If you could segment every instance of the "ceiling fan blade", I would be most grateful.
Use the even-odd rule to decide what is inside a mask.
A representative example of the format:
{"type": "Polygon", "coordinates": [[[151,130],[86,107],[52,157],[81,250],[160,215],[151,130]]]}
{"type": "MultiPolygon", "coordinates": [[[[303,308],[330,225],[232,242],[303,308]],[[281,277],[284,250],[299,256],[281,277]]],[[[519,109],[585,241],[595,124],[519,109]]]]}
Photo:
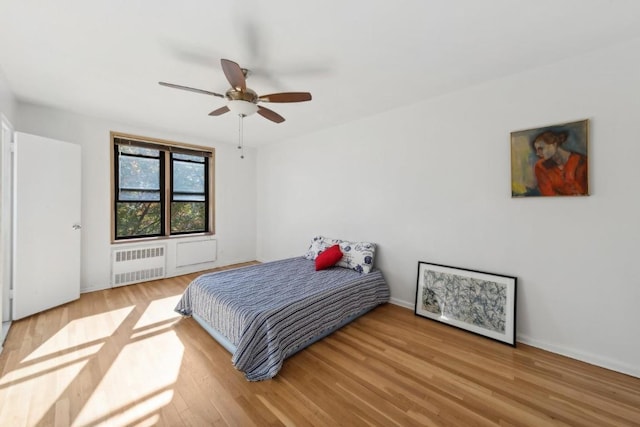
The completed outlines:
{"type": "Polygon", "coordinates": [[[227,107],[227,106],[223,106],[209,113],[210,116],[219,116],[231,110],[227,107]]]}
{"type": "Polygon", "coordinates": [[[223,98],[225,98],[225,96],[224,95],[209,91],[180,85],[164,82],[158,82],[160,85],[172,88],[180,89],[198,93],[215,96],[223,98]]]}
{"type": "Polygon", "coordinates": [[[281,123],[285,121],[284,117],[281,116],[272,110],[259,106],[258,107],[257,113],[269,120],[270,120],[276,123],[281,123]]]}
{"type": "Polygon", "coordinates": [[[244,91],[246,90],[246,81],[245,76],[240,66],[235,62],[225,59],[221,59],[221,63],[223,71],[227,79],[233,88],[237,90],[244,91]]]}
{"type": "Polygon", "coordinates": [[[259,97],[259,101],[268,102],[276,102],[280,103],[297,102],[310,101],[312,98],[311,94],[307,92],[287,92],[283,93],[277,93],[273,94],[263,95],[259,97]]]}

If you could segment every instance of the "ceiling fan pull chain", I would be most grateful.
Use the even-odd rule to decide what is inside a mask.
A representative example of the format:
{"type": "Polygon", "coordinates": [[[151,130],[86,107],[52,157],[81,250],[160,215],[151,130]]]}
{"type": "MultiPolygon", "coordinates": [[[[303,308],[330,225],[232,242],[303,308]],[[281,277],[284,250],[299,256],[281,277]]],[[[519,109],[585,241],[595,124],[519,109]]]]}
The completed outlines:
{"type": "Polygon", "coordinates": [[[240,159],[244,159],[243,138],[243,118],[246,116],[242,114],[239,114],[239,144],[237,148],[241,150],[241,154],[240,159]]]}
{"type": "Polygon", "coordinates": [[[242,124],[243,126],[242,115],[240,114],[237,116],[239,117],[238,130],[239,140],[237,148],[240,149],[242,148],[243,132],[242,124]]]}

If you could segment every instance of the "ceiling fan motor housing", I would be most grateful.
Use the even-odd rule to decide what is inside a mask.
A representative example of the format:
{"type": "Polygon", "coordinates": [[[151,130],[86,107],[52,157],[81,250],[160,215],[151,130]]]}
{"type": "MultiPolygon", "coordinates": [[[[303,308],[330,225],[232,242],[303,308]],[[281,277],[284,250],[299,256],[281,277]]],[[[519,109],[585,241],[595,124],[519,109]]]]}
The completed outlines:
{"type": "Polygon", "coordinates": [[[225,95],[227,99],[232,100],[238,100],[245,101],[253,103],[257,103],[258,99],[257,93],[251,89],[247,88],[243,91],[237,90],[233,88],[227,91],[225,95]]]}

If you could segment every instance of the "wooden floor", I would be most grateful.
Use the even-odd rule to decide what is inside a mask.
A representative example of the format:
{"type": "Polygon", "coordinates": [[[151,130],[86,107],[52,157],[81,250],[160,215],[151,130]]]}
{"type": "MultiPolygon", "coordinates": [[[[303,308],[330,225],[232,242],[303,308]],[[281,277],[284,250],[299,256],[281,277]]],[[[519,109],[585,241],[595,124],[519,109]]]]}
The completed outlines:
{"type": "Polygon", "coordinates": [[[285,361],[283,368],[275,379],[256,383],[249,382],[230,364],[230,355],[191,319],[182,319],[172,310],[193,275],[85,294],[77,301],[14,323],[0,358],[0,426],[47,425],[55,426],[134,425],[199,426],[342,425],[427,426],[524,425],[617,426],[640,425],[640,380],[523,345],[514,348],[415,316],[412,311],[388,304],[378,308],[285,361]]]}

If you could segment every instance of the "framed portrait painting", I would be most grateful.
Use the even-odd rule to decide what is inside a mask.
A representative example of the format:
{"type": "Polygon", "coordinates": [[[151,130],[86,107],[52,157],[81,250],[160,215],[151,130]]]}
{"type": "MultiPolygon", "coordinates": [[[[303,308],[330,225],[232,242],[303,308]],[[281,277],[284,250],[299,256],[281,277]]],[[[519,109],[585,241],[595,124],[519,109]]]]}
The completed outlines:
{"type": "Polygon", "coordinates": [[[511,134],[511,175],[512,197],[553,196],[589,196],[588,155],[588,119],[585,120],[513,132],[511,134]]]}
{"type": "Polygon", "coordinates": [[[433,320],[490,338],[515,347],[516,343],[516,277],[495,274],[424,262],[418,262],[418,276],[417,280],[415,314],[433,320]]]}

